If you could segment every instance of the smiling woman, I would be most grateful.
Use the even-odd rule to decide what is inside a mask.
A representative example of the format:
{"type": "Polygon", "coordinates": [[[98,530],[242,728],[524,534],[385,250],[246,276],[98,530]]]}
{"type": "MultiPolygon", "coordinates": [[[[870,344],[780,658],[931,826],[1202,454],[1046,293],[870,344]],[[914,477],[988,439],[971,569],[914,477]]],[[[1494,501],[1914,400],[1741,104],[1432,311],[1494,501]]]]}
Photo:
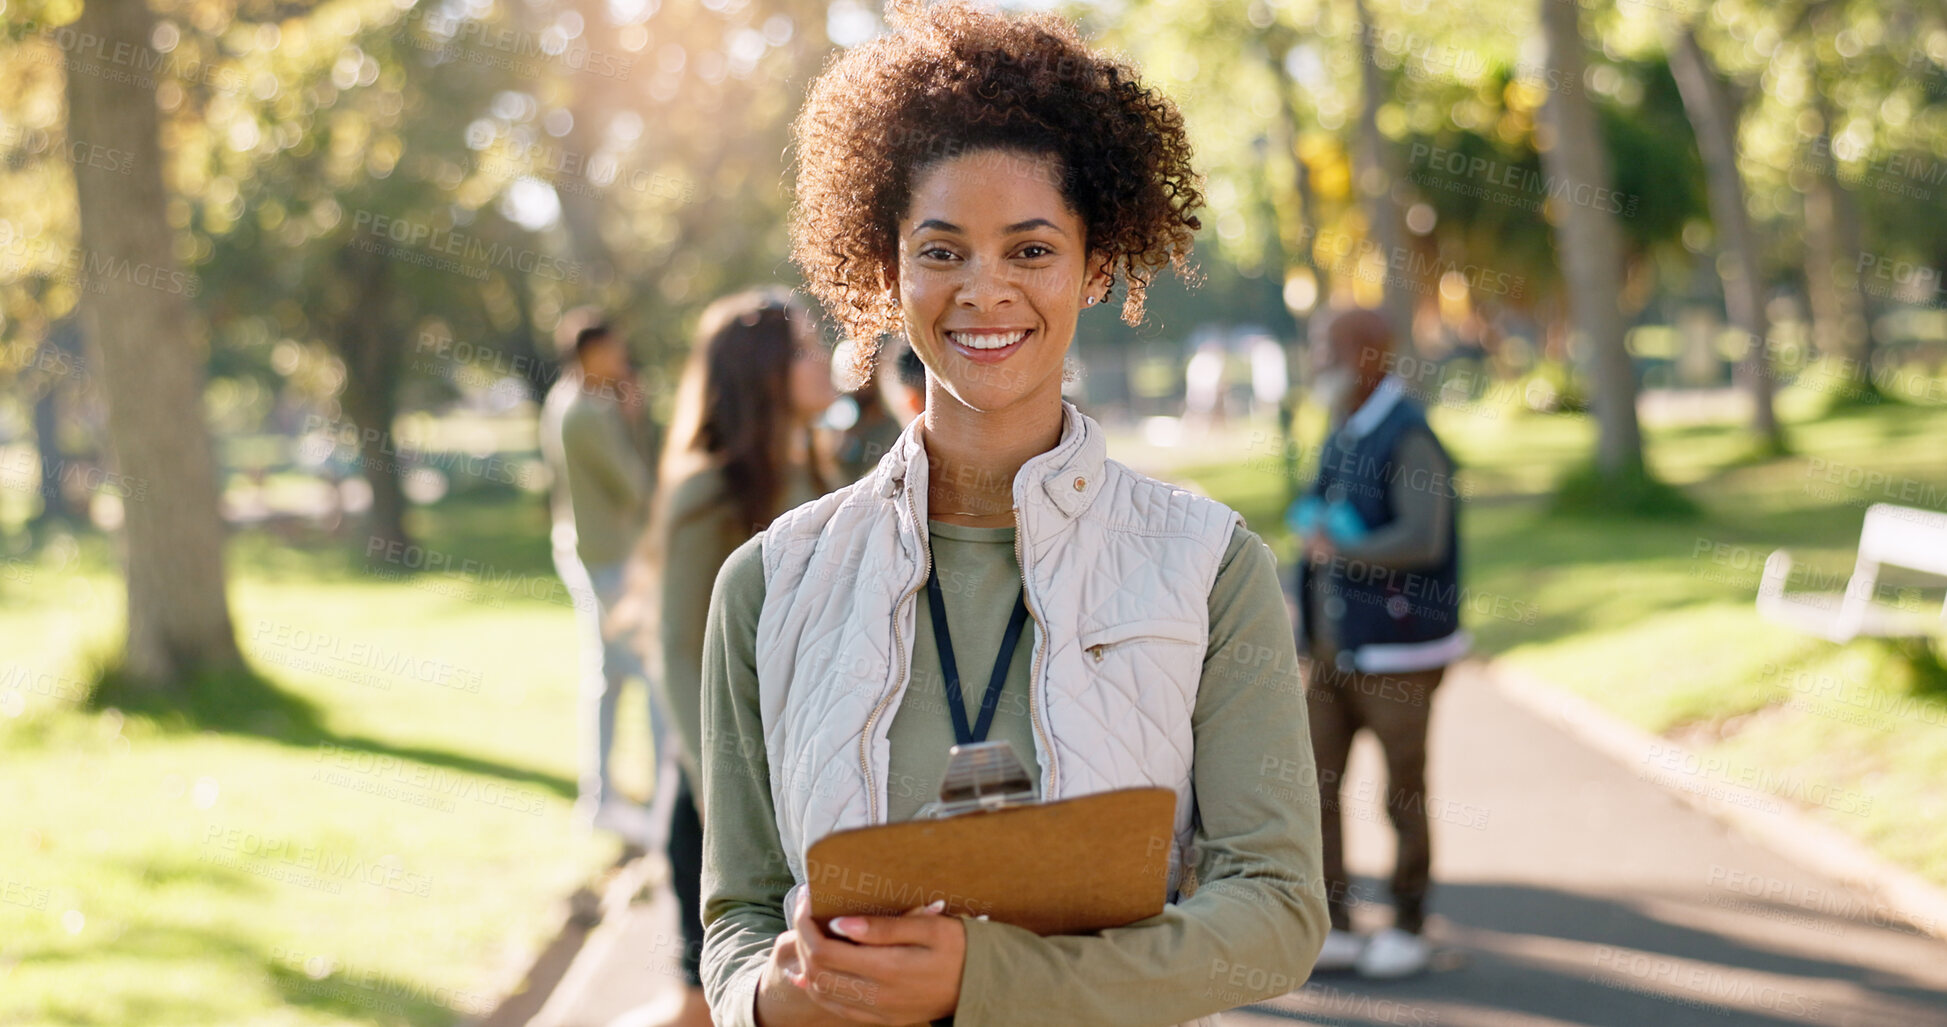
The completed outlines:
{"type": "Polygon", "coordinates": [[[1102,428],[1061,397],[1062,368],[1080,316],[1126,284],[1125,320],[1140,320],[1144,286],[1163,265],[1186,263],[1200,198],[1180,115],[1126,65],[1092,52],[1064,21],[947,4],[899,6],[892,33],[846,51],[814,85],[796,127],[800,165],[792,244],[813,290],[856,340],[901,331],[926,367],[926,409],[868,476],[781,516],[729,558],[715,585],[706,633],[704,674],[705,986],[720,1024],[882,1023],[1175,1025],[1296,988],[1306,978],[1326,930],[1316,790],[1265,775],[1312,764],[1295,647],[1270,551],[1230,508],[1137,474],[1107,457],[1102,428]],[[1051,938],[934,904],[897,916],[839,916],[821,928],[804,898],[808,847],[834,830],[909,819],[939,790],[949,748],[987,739],[1011,744],[1048,800],[1145,785],[1176,793],[1164,912],[1113,931],[1051,938]]]}

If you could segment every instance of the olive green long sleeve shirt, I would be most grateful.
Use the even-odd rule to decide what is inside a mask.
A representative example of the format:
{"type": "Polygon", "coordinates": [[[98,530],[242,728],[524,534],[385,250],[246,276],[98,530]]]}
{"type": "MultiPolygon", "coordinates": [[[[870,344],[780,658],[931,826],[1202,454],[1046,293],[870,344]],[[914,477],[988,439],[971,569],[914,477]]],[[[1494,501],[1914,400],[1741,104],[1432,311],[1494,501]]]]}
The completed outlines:
{"type": "Polygon", "coordinates": [[[643,527],[653,486],[648,461],[637,447],[621,408],[613,399],[581,389],[565,404],[561,416],[561,459],[567,478],[578,555],[585,566],[598,567],[619,563],[627,557],[643,527]]]}
{"type": "MultiPolygon", "coordinates": [[[[1240,526],[1233,536],[1209,596],[1210,638],[1192,718],[1198,819],[1193,887],[1156,917],[1096,934],[1044,938],[1010,924],[966,920],[967,947],[955,1023],[963,1027],[1040,1024],[1162,1027],[1287,992],[1304,983],[1328,926],[1320,880],[1320,835],[1316,785],[1297,660],[1271,553],[1256,535],[1240,526]]],[[[718,1024],[753,1026],[755,993],[775,937],[789,927],[781,905],[793,884],[776,827],[759,706],[755,635],[765,593],[760,534],[726,562],[712,600],[704,657],[704,979],[718,1024]]],[[[1021,581],[1010,528],[968,528],[932,522],[928,528],[971,723],[1021,581]]],[[[936,795],[953,735],[932,632],[922,628],[912,649],[912,678],[889,727],[888,817],[903,820],[936,795]]],[[[1010,665],[989,738],[1009,740],[1035,773],[1035,743],[1026,711],[1033,639],[1024,637],[1010,665]]],[[[930,625],[930,607],[915,611],[919,625],[930,625]]]]}
{"type": "MultiPolygon", "coordinates": [[[[713,584],[729,555],[751,535],[736,505],[729,501],[722,469],[708,466],[671,483],[665,513],[653,528],[661,537],[657,540],[662,554],[658,631],[662,664],[661,687],[680,742],[679,763],[692,784],[700,784],[701,697],[705,628],[713,584]]],[[[820,490],[806,469],[793,464],[785,469],[782,502],[786,509],[816,498],[820,490]]]]}

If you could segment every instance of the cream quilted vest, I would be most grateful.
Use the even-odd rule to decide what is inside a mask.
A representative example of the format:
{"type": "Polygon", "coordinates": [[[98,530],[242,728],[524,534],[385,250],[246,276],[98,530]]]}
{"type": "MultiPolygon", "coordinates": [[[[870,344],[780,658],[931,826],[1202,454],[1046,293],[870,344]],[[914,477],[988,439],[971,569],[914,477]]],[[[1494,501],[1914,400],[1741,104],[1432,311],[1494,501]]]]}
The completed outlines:
{"type": "MultiPolygon", "coordinates": [[[[1177,896],[1194,826],[1192,719],[1208,637],[1208,596],[1239,515],[1221,504],[1144,476],[1108,459],[1102,427],[1064,401],[1064,429],[1056,447],[1025,462],[1013,481],[1019,559],[1031,616],[1032,669],[1030,700],[1043,798],[1064,798],[1129,786],[1160,785],[1176,791],[1176,845],[1169,868],[1169,895],[1177,896]]],[[[766,590],[757,630],[756,655],[771,786],[783,848],[796,881],[804,882],[807,846],[834,830],[885,822],[887,805],[888,729],[909,679],[918,592],[927,574],[927,459],[916,421],[865,479],[780,516],[765,533],[763,547],[766,590]]]]}

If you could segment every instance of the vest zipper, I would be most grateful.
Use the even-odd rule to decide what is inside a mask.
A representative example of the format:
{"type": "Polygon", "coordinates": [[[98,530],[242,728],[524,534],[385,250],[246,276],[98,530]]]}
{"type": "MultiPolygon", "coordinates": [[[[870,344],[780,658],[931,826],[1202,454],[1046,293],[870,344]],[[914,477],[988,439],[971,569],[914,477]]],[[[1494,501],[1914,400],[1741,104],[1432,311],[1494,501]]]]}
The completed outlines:
{"type": "Polygon", "coordinates": [[[1029,689],[1030,719],[1048,765],[1048,787],[1041,797],[1042,801],[1052,801],[1058,794],[1058,760],[1051,741],[1044,732],[1036,698],[1040,689],[1040,665],[1047,634],[1043,620],[1035,610],[1032,595],[1028,587],[1029,578],[1024,557],[1024,508],[1017,510],[1015,548],[1018,566],[1022,574],[1023,602],[1035,623],[1036,645],[1031,661],[1029,689]]]}
{"type": "MultiPolygon", "coordinates": [[[[899,688],[895,687],[885,693],[868,716],[859,746],[859,761],[867,784],[869,823],[878,824],[876,787],[870,770],[869,750],[876,721],[899,688]]],[[[899,626],[902,622],[901,609],[923,587],[931,568],[930,541],[922,524],[920,529],[922,557],[922,571],[919,584],[895,603],[893,633],[896,650],[896,670],[899,675],[909,675],[910,671],[899,626]]],[[[917,507],[912,505],[910,488],[908,488],[908,506],[916,525],[919,521],[917,507]]]]}

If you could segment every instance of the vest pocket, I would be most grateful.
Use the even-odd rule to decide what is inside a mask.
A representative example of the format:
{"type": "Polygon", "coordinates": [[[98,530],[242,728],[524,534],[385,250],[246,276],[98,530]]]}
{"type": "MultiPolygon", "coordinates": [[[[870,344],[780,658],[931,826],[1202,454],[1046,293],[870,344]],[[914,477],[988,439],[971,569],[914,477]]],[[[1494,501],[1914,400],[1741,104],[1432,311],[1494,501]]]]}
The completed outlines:
{"type": "Polygon", "coordinates": [[[1151,620],[1114,625],[1082,633],[1079,639],[1080,648],[1095,663],[1101,663],[1105,656],[1127,646],[1143,644],[1198,646],[1205,642],[1191,625],[1176,621],[1151,620]]]}

